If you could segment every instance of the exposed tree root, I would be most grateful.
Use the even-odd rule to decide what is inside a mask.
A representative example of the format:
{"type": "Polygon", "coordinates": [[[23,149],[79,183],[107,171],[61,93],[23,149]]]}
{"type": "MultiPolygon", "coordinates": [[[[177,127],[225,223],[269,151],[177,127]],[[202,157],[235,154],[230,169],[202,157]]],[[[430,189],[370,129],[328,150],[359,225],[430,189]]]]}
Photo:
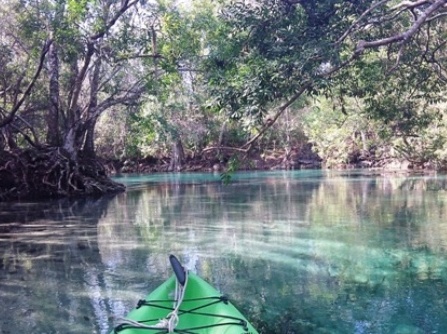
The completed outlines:
{"type": "Polygon", "coordinates": [[[12,152],[8,151],[0,151],[0,201],[24,199],[35,199],[88,196],[97,196],[109,193],[124,191],[125,187],[111,180],[106,174],[104,167],[95,159],[80,156],[78,161],[71,160],[61,148],[50,148],[21,150],[12,152]]]}

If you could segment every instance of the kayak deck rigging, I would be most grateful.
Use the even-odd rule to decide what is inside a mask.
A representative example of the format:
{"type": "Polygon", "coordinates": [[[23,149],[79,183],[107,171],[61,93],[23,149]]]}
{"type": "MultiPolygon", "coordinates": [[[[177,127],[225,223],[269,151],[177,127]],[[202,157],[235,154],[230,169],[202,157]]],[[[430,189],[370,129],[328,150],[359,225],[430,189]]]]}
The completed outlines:
{"type": "MultiPolygon", "coordinates": [[[[200,310],[218,303],[222,303],[227,304],[229,301],[228,296],[222,295],[220,296],[216,296],[188,299],[184,299],[183,303],[203,301],[208,301],[207,303],[190,309],[179,309],[179,317],[186,314],[192,314],[205,317],[215,317],[228,320],[228,322],[192,327],[190,328],[174,329],[174,333],[196,334],[195,330],[201,330],[221,326],[240,326],[243,331],[248,332],[247,321],[243,318],[226,315],[220,315],[215,313],[201,312],[197,312],[200,310]]],[[[143,307],[153,307],[165,310],[173,311],[175,308],[165,306],[166,303],[174,303],[176,300],[139,300],[136,309],[143,307]]],[[[114,333],[119,333],[125,329],[138,329],[159,330],[155,333],[169,333],[168,329],[155,326],[146,327],[142,327],[136,324],[123,322],[114,329],[114,333]]],[[[161,319],[146,319],[144,320],[139,320],[138,323],[146,325],[146,324],[153,323],[161,319]]]]}
{"type": "Polygon", "coordinates": [[[186,271],[174,255],[169,258],[175,274],[159,286],[144,299],[139,301],[136,307],[113,329],[112,334],[158,334],[169,333],[192,334],[259,334],[254,328],[229,300],[227,296],[221,294],[213,287],[197,275],[186,271]]]}

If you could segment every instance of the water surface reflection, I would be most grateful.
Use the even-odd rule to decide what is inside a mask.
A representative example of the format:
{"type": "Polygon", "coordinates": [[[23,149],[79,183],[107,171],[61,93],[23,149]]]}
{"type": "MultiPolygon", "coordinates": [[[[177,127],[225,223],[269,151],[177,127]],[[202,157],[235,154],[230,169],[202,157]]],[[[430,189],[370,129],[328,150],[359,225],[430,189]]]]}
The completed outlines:
{"type": "Polygon", "coordinates": [[[0,328],[5,332],[23,331],[27,333],[107,333],[115,318],[124,315],[140,298],[170,275],[167,254],[174,253],[191,269],[231,297],[262,333],[447,333],[447,179],[443,177],[390,177],[355,171],[345,172],[297,171],[284,172],[240,173],[229,186],[222,185],[217,174],[168,174],[126,177],[119,180],[129,185],[129,191],[112,198],[73,202],[62,201],[43,204],[20,204],[0,206],[0,250],[3,258],[0,264],[0,311],[11,316],[0,319],[0,328]]]}

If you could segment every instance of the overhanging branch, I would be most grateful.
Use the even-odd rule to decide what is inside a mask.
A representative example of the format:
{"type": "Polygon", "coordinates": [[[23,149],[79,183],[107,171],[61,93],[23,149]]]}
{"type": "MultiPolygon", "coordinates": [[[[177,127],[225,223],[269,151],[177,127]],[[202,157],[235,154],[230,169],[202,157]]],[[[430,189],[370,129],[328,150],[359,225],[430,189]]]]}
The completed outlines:
{"type": "MultiPolygon", "coordinates": [[[[437,11],[447,3],[447,0],[436,0],[428,7],[421,13],[419,17],[410,28],[403,32],[399,34],[376,40],[370,41],[366,41],[362,40],[358,42],[356,48],[355,53],[360,54],[366,49],[371,48],[375,48],[396,43],[400,43],[404,44],[419,30],[422,25],[426,23],[431,19],[431,15],[437,11]]],[[[428,3],[428,1],[423,1],[426,2],[428,3]]]]}

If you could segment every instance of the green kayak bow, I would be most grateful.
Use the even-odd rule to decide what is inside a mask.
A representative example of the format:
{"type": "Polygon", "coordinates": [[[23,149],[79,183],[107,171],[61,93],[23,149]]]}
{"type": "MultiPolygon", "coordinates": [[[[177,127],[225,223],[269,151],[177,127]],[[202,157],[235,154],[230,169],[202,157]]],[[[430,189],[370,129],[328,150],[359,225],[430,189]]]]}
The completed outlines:
{"type": "Polygon", "coordinates": [[[214,334],[259,334],[242,314],[231,303],[226,296],[221,295],[216,289],[198,276],[185,270],[175,256],[171,255],[170,260],[174,273],[171,277],[152,292],[143,300],[139,301],[136,308],[131,311],[112,332],[112,334],[146,334],[155,333],[214,334]]]}

